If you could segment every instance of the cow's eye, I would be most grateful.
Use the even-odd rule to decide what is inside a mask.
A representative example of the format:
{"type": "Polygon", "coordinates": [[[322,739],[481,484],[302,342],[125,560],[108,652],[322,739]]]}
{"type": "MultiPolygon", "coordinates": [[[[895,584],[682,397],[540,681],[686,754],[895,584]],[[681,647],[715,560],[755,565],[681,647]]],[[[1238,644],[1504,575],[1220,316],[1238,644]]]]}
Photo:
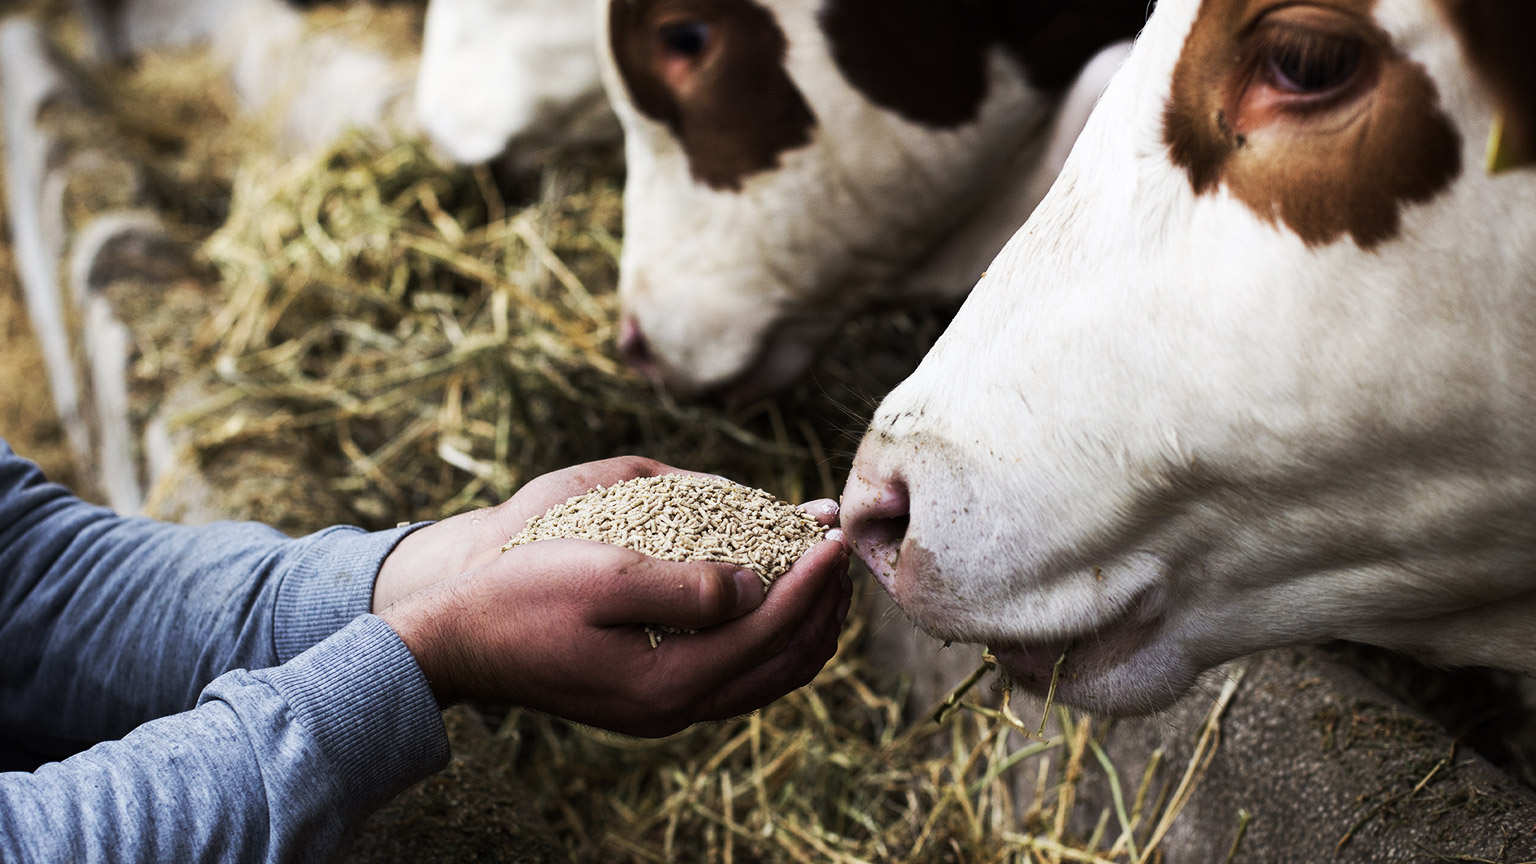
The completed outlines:
{"type": "Polygon", "coordinates": [[[672,56],[692,60],[701,57],[708,46],[711,33],[709,25],[702,21],[690,19],[670,22],[659,26],[657,33],[660,44],[665,51],[672,56]]]}
{"type": "Polygon", "coordinates": [[[1271,85],[1283,92],[1301,95],[1318,95],[1332,92],[1351,82],[1361,68],[1364,46],[1359,40],[1334,35],[1287,28],[1276,28],[1264,47],[1264,71],[1271,85]]]}

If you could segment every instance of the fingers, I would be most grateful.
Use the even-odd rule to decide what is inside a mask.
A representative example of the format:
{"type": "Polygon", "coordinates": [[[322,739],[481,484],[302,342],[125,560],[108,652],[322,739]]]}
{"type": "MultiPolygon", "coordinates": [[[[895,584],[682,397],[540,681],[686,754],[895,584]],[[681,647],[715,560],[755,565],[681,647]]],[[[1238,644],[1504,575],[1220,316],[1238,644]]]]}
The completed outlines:
{"type": "Polygon", "coordinates": [[[836,524],[839,516],[839,503],[832,499],[818,499],[800,504],[800,509],[804,510],[816,518],[817,522],[825,528],[836,524]]]}
{"type": "Polygon", "coordinates": [[[753,572],[732,565],[714,562],[668,562],[631,552],[632,560],[596,577],[599,583],[587,621],[596,626],[658,624],[687,629],[710,628],[746,614],[762,604],[764,592],[760,578],[753,572]]]}
{"type": "MultiPolygon", "coordinates": [[[[687,669],[696,664],[701,668],[714,668],[721,681],[730,680],[782,653],[804,635],[797,632],[813,620],[817,607],[825,605],[825,617],[834,617],[846,578],[848,555],[839,542],[822,542],[813,547],[787,574],[779,579],[756,612],[732,622],[682,638],[664,641],[658,650],[671,652],[666,661],[687,669]]],[[[761,700],[766,702],[780,693],[761,700]]]]}
{"type": "Polygon", "coordinates": [[[440,698],[496,698],[635,734],[665,735],[699,720],[731,716],[757,708],[810,680],[834,652],[848,600],[847,552],[839,542],[820,542],[783,577],[765,599],[757,576],[722,563],[661,561],[621,548],[582,539],[538,541],[512,550],[489,565],[419,593],[385,613],[417,656],[440,698]],[[700,630],[695,634],[671,636],[653,650],[638,625],[653,623],[700,630]]]}
{"type": "Polygon", "coordinates": [[[810,683],[835,653],[851,595],[851,584],[847,578],[848,557],[842,554],[835,570],[835,578],[828,580],[798,621],[782,649],[765,660],[721,682],[696,709],[693,721],[724,719],[752,711],[798,688],[810,683]]]}

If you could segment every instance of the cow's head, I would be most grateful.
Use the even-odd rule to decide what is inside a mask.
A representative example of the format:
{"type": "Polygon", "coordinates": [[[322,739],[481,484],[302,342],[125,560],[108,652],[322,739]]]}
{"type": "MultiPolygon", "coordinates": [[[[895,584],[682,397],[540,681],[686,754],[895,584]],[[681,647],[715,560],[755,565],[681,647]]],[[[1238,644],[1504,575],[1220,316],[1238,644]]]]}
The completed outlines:
{"type": "MultiPolygon", "coordinates": [[[[1092,0],[1083,3],[931,0],[606,0],[606,81],[626,134],[625,244],[619,285],[625,319],[620,343],[626,357],[682,392],[733,389],[739,395],[772,389],[797,377],[850,314],[875,303],[910,300],[925,289],[896,287],[897,280],[934,252],[998,186],[1017,183],[1016,163],[1039,159],[1054,104],[1086,60],[1110,42],[1128,37],[1144,20],[1145,0],[1092,0]]],[[[1003,242],[1001,238],[968,266],[974,275],[1003,242]]],[[[961,295],[975,275],[950,289],[961,295]]]]}
{"type": "Polygon", "coordinates": [[[1536,269],[1536,5],[1512,0],[1163,0],[1119,75],[1110,83],[1056,185],[991,267],[935,349],[879,409],[857,458],[843,506],[851,540],[889,591],[919,624],[948,639],[988,643],[1017,678],[1044,685],[1065,650],[1059,694],[1076,703],[1126,713],[1168,704],[1206,667],[1267,647],[1341,637],[1410,651],[1432,662],[1536,669],[1536,269]],[[1484,166],[1495,121],[1502,120],[1499,171],[1484,166]]]}
{"type": "Polygon", "coordinates": [[[427,10],[416,96],[417,117],[424,131],[451,159],[468,164],[486,161],[509,151],[518,160],[535,157],[552,146],[616,142],[620,134],[599,79],[596,38],[598,18],[589,0],[431,0],[427,10]]]}

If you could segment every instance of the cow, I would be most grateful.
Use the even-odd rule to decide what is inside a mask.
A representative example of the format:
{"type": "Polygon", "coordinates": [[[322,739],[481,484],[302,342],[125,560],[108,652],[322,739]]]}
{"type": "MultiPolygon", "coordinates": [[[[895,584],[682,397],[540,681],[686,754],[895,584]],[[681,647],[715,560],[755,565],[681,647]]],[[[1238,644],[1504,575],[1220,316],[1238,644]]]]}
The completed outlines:
{"type": "Polygon", "coordinates": [[[89,36],[88,47],[96,60],[128,61],[147,50],[158,48],[182,48],[202,42],[215,32],[238,0],[74,0],[74,4],[89,36]]]}
{"type": "Polygon", "coordinates": [[[872,308],[957,302],[1045,192],[1102,85],[1145,20],[1147,0],[604,0],[602,76],[626,137],[625,242],[621,258],[619,350],[626,360],[679,395],[715,395],[740,404],[781,388],[801,376],[849,317],[872,308]]]}
{"type": "Polygon", "coordinates": [[[592,2],[576,0],[431,0],[427,8],[420,69],[416,84],[416,112],[421,128],[453,162],[476,164],[507,156],[515,168],[535,165],[553,148],[612,146],[622,135],[603,89],[598,69],[598,18],[592,2]]]}
{"type": "Polygon", "coordinates": [[[379,4],[367,19],[368,38],[361,37],[355,22],[340,16],[315,14],[323,7],[338,5],[321,0],[75,0],[86,27],[86,53],[97,61],[132,62],[147,52],[205,48],[213,65],[225,71],[243,110],[273,124],[277,144],[290,154],[323,150],[349,129],[362,129],[381,136],[413,134],[412,86],[417,74],[419,11],[404,4],[379,4]]]}
{"type": "Polygon", "coordinates": [[[992,264],[929,355],[877,408],[842,496],[845,531],[878,580],[915,623],[942,639],[986,644],[1014,681],[1090,709],[1126,715],[1160,710],[1188,688],[1201,671],[1262,648],[1340,639],[1385,646],[1439,666],[1483,665],[1536,673],[1536,176],[1536,5],[1508,0],[1162,0],[1123,67],[1107,88],[1053,189],[992,264]]]}

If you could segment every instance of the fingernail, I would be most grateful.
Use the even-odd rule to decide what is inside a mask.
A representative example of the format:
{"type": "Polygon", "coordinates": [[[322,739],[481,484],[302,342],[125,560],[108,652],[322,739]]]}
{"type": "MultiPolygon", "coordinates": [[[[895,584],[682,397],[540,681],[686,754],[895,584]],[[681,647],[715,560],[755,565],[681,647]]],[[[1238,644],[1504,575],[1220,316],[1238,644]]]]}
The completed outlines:
{"type": "Polygon", "coordinates": [[[734,580],[737,588],[738,608],[743,613],[753,610],[761,604],[765,593],[761,578],[755,573],[749,570],[739,570],[734,575],[734,580]]]}
{"type": "Polygon", "coordinates": [[[832,528],[826,532],[824,539],[840,543],[846,545],[845,534],[840,528],[832,528]]]}
{"type": "Polygon", "coordinates": [[[839,506],[837,502],[831,499],[819,499],[802,504],[801,507],[814,515],[834,517],[839,513],[839,506]]]}

